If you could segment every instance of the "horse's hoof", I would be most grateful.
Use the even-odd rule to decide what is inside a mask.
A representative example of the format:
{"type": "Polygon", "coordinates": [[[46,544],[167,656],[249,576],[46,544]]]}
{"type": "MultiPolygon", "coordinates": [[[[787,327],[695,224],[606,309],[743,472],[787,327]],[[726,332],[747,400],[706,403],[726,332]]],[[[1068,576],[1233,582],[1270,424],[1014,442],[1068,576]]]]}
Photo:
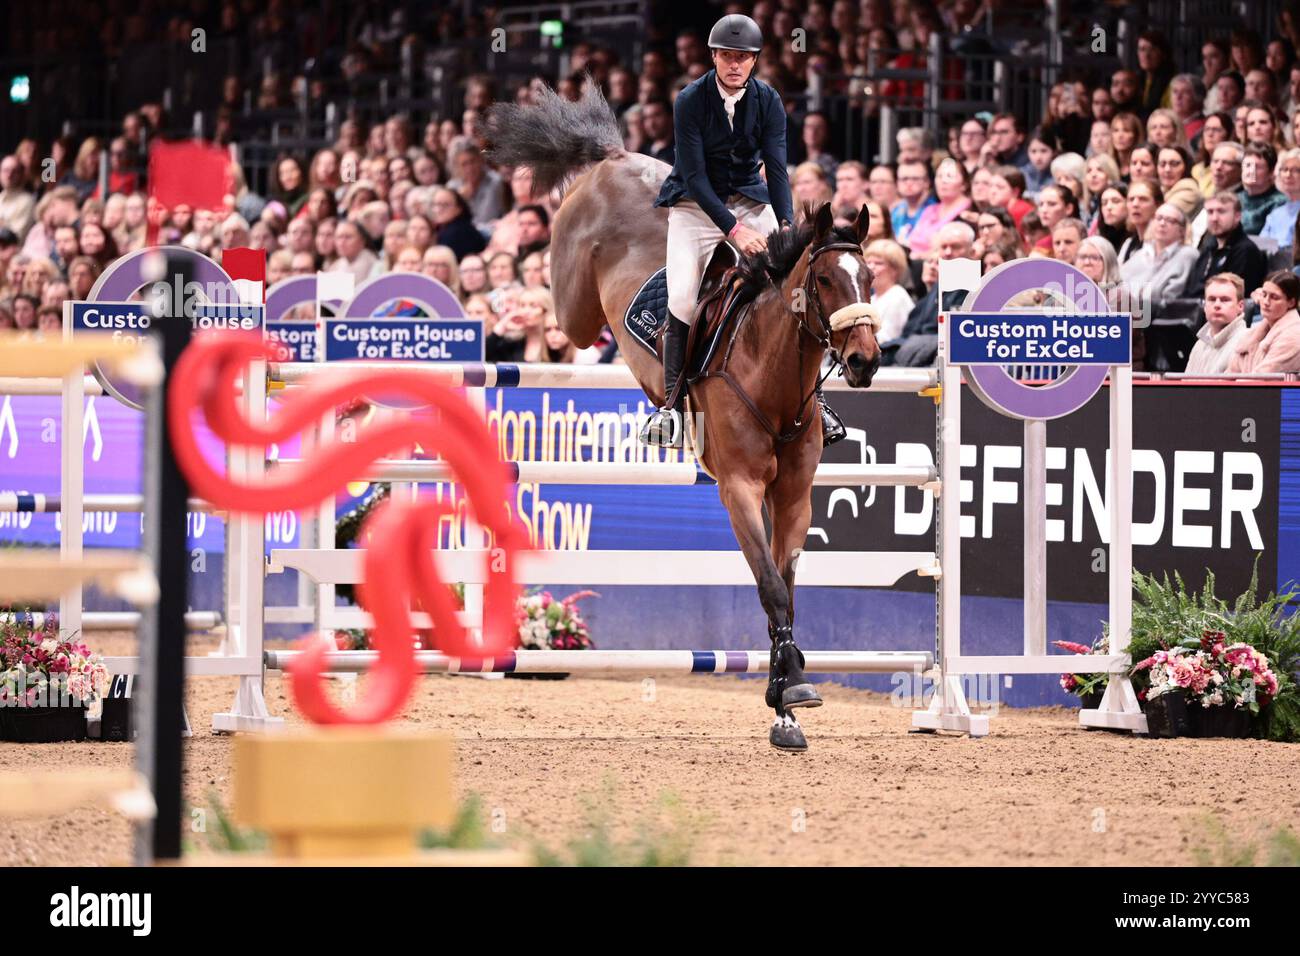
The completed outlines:
{"type": "Polygon", "coordinates": [[[770,732],[769,739],[772,746],[778,750],[788,752],[802,752],[808,749],[807,741],[798,723],[789,717],[778,717],[773,723],[770,732]]]}
{"type": "Polygon", "coordinates": [[[821,706],[823,702],[812,683],[804,683],[785,688],[782,694],[782,706],[787,709],[797,707],[814,707],[821,706]]]}

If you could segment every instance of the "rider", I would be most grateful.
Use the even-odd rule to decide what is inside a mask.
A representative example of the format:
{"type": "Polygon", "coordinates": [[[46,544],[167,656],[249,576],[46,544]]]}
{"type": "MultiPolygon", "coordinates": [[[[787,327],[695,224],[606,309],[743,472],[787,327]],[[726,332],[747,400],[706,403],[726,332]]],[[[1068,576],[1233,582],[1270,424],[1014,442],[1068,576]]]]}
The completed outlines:
{"type": "MultiPolygon", "coordinates": [[[[680,91],[674,105],[676,153],[674,166],[653,206],[668,206],[667,265],[668,318],[664,346],[665,402],[672,393],[683,371],[685,346],[704,269],[717,243],[728,238],[747,255],[765,250],[767,233],[794,220],[786,160],[786,113],[779,93],[753,74],[763,38],[758,24],[748,16],[732,13],[719,19],[710,32],[708,43],[715,68],[680,91]],[[758,175],[760,158],[765,166],[767,183],[758,175]]],[[[649,417],[639,436],[644,443],[672,447],[683,446],[684,386],[675,405],[660,408],[649,417]]],[[[844,437],[844,427],[818,392],[825,445],[844,437]]]]}

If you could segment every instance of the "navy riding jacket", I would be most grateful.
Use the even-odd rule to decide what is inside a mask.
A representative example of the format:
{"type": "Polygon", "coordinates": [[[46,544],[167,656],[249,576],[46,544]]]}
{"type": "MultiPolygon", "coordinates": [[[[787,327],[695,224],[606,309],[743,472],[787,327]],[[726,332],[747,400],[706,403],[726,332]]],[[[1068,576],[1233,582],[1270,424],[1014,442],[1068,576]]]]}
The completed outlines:
{"type": "Polygon", "coordinates": [[[786,165],[786,113],[780,96],[770,85],[750,75],[745,93],[735,106],[734,131],[729,124],[714,70],[709,71],[679,92],[674,107],[676,151],[674,168],[664,183],[653,206],[672,206],[684,198],[693,199],[726,236],[738,221],[724,203],[736,192],[756,201],[771,205],[778,222],[793,222],[792,196],[786,165]],[[760,158],[765,166],[767,183],[759,175],[760,158]]]}

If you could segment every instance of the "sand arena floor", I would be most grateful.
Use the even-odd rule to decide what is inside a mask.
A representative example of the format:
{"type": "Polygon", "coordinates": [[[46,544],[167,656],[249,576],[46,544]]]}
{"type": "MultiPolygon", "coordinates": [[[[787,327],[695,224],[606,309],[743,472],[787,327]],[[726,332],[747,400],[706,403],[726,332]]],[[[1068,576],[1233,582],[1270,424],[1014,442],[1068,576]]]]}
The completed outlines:
{"type": "MultiPolygon", "coordinates": [[[[1080,730],[1071,710],[1001,710],[987,738],[908,734],[909,710],[878,694],[824,684],[825,705],[802,716],[811,751],[798,756],[770,749],[761,682],[733,677],[531,680],[425,676],[405,720],[420,727],[445,731],[457,738],[458,794],[477,794],[492,837],[503,845],[560,849],[590,830],[596,813],[611,819],[615,840],[631,845],[646,828],[685,847],[693,864],[961,865],[965,864],[1126,865],[1196,864],[1195,848],[1217,824],[1238,839],[1263,841],[1269,829],[1300,819],[1300,747],[1254,741],[1158,740],[1080,730]]],[[[85,809],[51,820],[0,820],[0,865],[101,865],[129,858],[130,828],[105,810],[85,809]]],[[[210,716],[233,700],[234,678],[195,678],[187,684],[187,709],[196,734],[185,743],[187,805],[204,806],[212,790],[228,801],[231,789],[231,738],[209,734],[210,716]]],[[[125,744],[0,745],[0,769],[129,766],[133,749],[125,744]]],[[[269,677],[265,690],[270,709],[296,723],[284,679],[269,677]]],[[[131,640],[119,637],[95,642],[106,653],[129,653],[131,640]]]]}

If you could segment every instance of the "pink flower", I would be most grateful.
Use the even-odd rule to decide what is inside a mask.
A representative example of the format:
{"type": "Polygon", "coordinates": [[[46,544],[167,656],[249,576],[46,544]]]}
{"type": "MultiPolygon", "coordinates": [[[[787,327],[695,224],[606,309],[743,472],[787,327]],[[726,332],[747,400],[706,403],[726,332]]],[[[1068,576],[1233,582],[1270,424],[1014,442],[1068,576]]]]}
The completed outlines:
{"type": "Polygon", "coordinates": [[[1057,640],[1052,642],[1054,646],[1071,652],[1077,654],[1091,654],[1093,649],[1089,646],[1069,641],[1057,640]]]}

